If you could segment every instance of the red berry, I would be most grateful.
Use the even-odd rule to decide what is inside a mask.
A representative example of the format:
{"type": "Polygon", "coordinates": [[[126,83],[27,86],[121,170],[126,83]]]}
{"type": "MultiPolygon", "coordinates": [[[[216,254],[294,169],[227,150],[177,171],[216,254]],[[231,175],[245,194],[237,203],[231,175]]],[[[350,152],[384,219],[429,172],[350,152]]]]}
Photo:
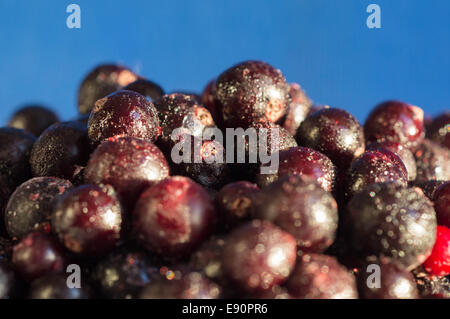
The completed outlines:
{"type": "Polygon", "coordinates": [[[433,198],[438,224],[450,228],[450,182],[446,182],[446,183],[441,185],[437,190],[433,198]]]}
{"type": "Polygon", "coordinates": [[[450,150],[435,143],[427,139],[425,139],[413,152],[416,160],[417,172],[416,182],[422,183],[431,180],[450,180],[450,150]]]}
{"type": "Polygon", "coordinates": [[[291,83],[289,93],[291,98],[291,102],[288,109],[286,117],[284,121],[283,126],[292,136],[295,136],[298,129],[300,125],[305,119],[308,115],[312,104],[312,102],[306,94],[302,89],[297,83],[291,83]]]}
{"type": "Polygon", "coordinates": [[[427,137],[435,142],[440,144],[450,150],[450,112],[446,112],[435,118],[433,120],[427,127],[427,131],[426,133],[427,137]]]}
{"type": "Polygon", "coordinates": [[[450,228],[443,226],[437,226],[437,234],[435,243],[431,254],[428,258],[424,263],[425,270],[432,275],[437,276],[446,276],[450,274],[450,228]]]}

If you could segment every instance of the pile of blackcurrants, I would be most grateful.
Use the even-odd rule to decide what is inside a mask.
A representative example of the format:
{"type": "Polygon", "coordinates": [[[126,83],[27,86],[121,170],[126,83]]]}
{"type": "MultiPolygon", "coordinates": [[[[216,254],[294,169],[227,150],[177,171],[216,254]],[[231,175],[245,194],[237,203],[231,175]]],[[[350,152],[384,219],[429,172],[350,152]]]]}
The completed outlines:
{"type": "MultiPolygon", "coordinates": [[[[119,65],[101,65],[88,74],[80,86],[78,97],[79,119],[62,123],[54,113],[40,106],[23,107],[13,115],[8,127],[0,128],[0,298],[365,298],[450,298],[450,112],[428,120],[420,107],[397,101],[389,101],[376,106],[362,127],[346,110],[314,105],[299,85],[287,83],[280,70],[260,61],[247,61],[229,68],[207,85],[202,95],[183,92],[165,94],[160,86],[119,65]],[[234,163],[207,161],[212,149],[230,152],[225,142],[204,138],[203,133],[209,128],[242,128],[278,132],[265,141],[279,158],[278,170],[264,175],[260,169],[266,163],[234,163]],[[201,144],[188,155],[198,151],[201,161],[176,162],[172,158],[173,147],[181,140],[194,140],[201,144]],[[173,138],[174,129],[182,129],[181,137],[173,138]]],[[[252,146],[244,135],[246,157],[252,146]]]]}

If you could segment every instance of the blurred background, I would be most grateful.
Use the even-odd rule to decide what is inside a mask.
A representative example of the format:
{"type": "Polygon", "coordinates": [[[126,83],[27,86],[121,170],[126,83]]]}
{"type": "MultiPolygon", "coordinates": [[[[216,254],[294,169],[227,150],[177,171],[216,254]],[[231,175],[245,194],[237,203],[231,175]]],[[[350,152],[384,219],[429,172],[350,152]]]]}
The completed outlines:
{"type": "Polygon", "coordinates": [[[35,102],[49,106],[66,121],[77,116],[76,98],[78,87],[83,77],[97,64],[107,62],[119,62],[158,83],[168,92],[179,89],[200,92],[208,81],[235,63],[250,59],[263,60],[281,69],[289,82],[299,82],[316,104],[326,104],[347,109],[363,122],[371,108],[381,101],[395,98],[421,106],[430,116],[450,108],[450,0],[341,0],[289,0],[277,1],[235,0],[221,1],[201,0],[179,1],[94,1],[90,0],[52,1],[0,0],[0,123],[5,125],[13,111],[24,104],[35,102]],[[367,6],[376,2],[381,8],[382,29],[370,29],[366,26],[367,6]],[[68,29],[66,8],[71,2],[81,6],[81,29],[68,29]]]}

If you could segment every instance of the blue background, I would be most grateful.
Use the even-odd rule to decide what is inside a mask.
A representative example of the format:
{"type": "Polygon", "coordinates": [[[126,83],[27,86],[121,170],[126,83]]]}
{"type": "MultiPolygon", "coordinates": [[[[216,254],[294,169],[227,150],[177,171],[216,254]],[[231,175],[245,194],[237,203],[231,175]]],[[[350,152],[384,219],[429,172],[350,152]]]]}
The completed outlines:
{"type": "Polygon", "coordinates": [[[267,61],[283,71],[288,80],[300,83],[316,103],[345,108],[363,121],[371,108],[380,101],[395,98],[419,105],[432,115],[449,108],[450,94],[450,0],[371,0],[341,0],[215,1],[209,0],[171,1],[95,1],[91,0],[47,1],[0,0],[0,123],[5,124],[15,108],[25,103],[34,102],[44,103],[58,112],[63,119],[76,117],[76,94],[80,81],[91,68],[100,63],[116,61],[127,65],[141,74],[161,84],[166,91],[178,89],[200,91],[208,81],[233,64],[248,59],[259,59],[267,61]],[[80,4],[82,12],[82,28],[78,30],[66,28],[66,7],[71,3],[80,4]],[[366,7],[371,3],[380,4],[382,12],[382,29],[368,29],[366,25],[366,7]]]}

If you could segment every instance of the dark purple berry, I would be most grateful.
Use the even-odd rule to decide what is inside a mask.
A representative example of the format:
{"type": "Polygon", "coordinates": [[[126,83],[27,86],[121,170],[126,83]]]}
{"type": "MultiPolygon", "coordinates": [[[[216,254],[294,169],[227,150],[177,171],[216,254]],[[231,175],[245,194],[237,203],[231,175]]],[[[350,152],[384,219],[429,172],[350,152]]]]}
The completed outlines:
{"type": "Polygon", "coordinates": [[[58,116],[52,111],[44,107],[40,106],[36,106],[32,105],[21,108],[13,114],[8,124],[8,126],[20,129],[23,129],[31,133],[36,136],[38,136],[48,127],[54,123],[59,121],[58,116]]]}
{"type": "Polygon", "coordinates": [[[365,148],[363,130],[358,121],[349,113],[343,110],[334,108],[327,108],[314,113],[306,118],[301,124],[297,132],[296,137],[297,141],[300,145],[315,149],[321,152],[330,158],[337,167],[342,168],[347,168],[353,159],[359,156],[364,152],[365,148]]]}
{"type": "Polygon", "coordinates": [[[152,142],[156,140],[160,133],[159,118],[156,110],[152,103],[141,94],[131,91],[122,90],[111,94],[97,101],[91,113],[88,123],[88,137],[93,145],[97,145],[108,138],[118,136],[122,136],[140,138],[152,142]]]}
{"type": "Polygon", "coordinates": [[[104,254],[114,248],[120,237],[122,226],[122,210],[119,202],[112,187],[108,186],[84,185],[67,192],[55,207],[51,220],[53,230],[67,249],[77,254],[90,255],[104,254]]]}
{"type": "Polygon", "coordinates": [[[53,237],[41,232],[33,232],[22,238],[19,243],[15,245],[13,249],[12,262],[15,269],[22,278],[28,281],[30,281],[50,273],[60,273],[64,271],[67,262],[63,252],[63,248],[53,237]]]}
{"type": "Polygon", "coordinates": [[[204,106],[209,110],[215,122],[220,125],[222,123],[222,119],[220,115],[219,111],[214,100],[215,92],[216,88],[215,84],[215,80],[211,80],[204,89],[201,97],[201,101],[204,106]]]}
{"type": "Polygon", "coordinates": [[[439,188],[440,186],[446,184],[444,183],[448,183],[445,181],[431,180],[421,183],[414,183],[414,186],[419,187],[429,199],[433,201],[436,192],[439,188]]]}
{"type": "Polygon", "coordinates": [[[13,270],[7,262],[3,260],[0,260],[0,300],[6,299],[10,299],[15,296],[14,295],[16,290],[16,278],[15,274],[13,270]]]}
{"type": "Polygon", "coordinates": [[[365,137],[368,142],[383,142],[387,141],[399,143],[408,148],[416,147],[421,142],[425,135],[423,119],[425,114],[421,108],[399,101],[388,101],[378,105],[369,115],[364,125],[364,131],[365,137]]]}
{"type": "Polygon", "coordinates": [[[137,202],[132,216],[133,220],[133,227],[139,241],[149,250],[168,258],[181,258],[187,256],[203,242],[214,230],[216,214],[213,202],[206,190],[187,177],[176,176],[168,178],[152,186],[144,191],[137,202]]]}
{"type": "Polygon", "coordinates": [[[151,101],[153,101],[161,97],[164,93],[163,89],[157,84],[149,80],[143,79],[139,79],[135,81],[124,87],[123,90],[127,90],[136,92],[144,96],[151,101]]]}
{"type": "Polygon", "coordinates": [[[298,176],[284,176],[261,191],[256,202],[255,213],[256,217],[262,219],[270,221],[285,231],[291,234],[296,240],[298,248],[304,252],[322,252],[326,249],[333,243],[338,224],[338,217],[337,204],[331,193],[327,192],[321,188],[319,184],[311,181],[306,181],[298,176]]]}
{"type": "Polygon", "coordinates": [[[61,123],[56,123],[52,125],[43,132],[35,143],[31,152],[30,161],[33,176],[54,176],[68,179],[72,178],[78,166],[84,166],[89,158],[90,150],[89,143],[85,126],[79,122],[65,122],[61,123]]]}
{"type": "Polygon", "coordinates": [[[134,138],[113,138],[104,142],[93,152],[85,169],[84,177],[86,183],[101,184],[109,184],[113,186],[127,206],[133,206],[140,193],[147,187],[165,178],[169,175],[169,168],[166,160],[163,154],[156,146],[149,142],[134,138]]]}
{"type": "Polygon", "coordinates": [[[286,285],[290,294],[293,298],[304,299],[357,299],[358,295],[355,277],[343,266],[338,263],[336,259],[330,256],[317,254],[307,254],[300,257],[295,268],[286,285]]]}
{"type": "Polygon", "coordinates": [[[431,202],[420,190],[412,188],[406,188],[394,183],[386,183],[384,184],[375,184],[354,195],[348,204],[343,218],[344,234],[349,244],[358,256],[364,257],[373,255],[381,259],[385,257],[390,259],[395,263],[409,270],[413,269],[425,261],[430,254],[436,238],[436,215],[431,202]]]}
{"type": "Polygon", "coordinates": [[[227,277],[235,286],[244,291],[249,292],[270,290],[273,286],[283,283],[289,276],[294,267],[297,254],[295,238],[291,235],[268,221],[254,220],[234,229],[226,238],[226,242],[223,254],[223,270],[227,277]]]}
{"type": "Polygon", "coordinates": [[[108,95],[137,80],[138,76],[130,70],[122,66],[116,65],[100,65],[94,69],[83,79],[78,92],[78,109],[81,114],[87,114],[93,109],[96,101],[108,95]]]}
{"type": "Polygon", "coordinates": [[[50,232],[50,220],[52,211],[57,200],[73,186],[68,180],[52,177],[36,177],[20,185],[11,196],[5,209],[5,224],[7,232],[11,238],[21,238],[30,232],[38,230],[46,232],[50,232]]]}
{"type": "Polygon", "coordinates": [[[434,118],[427,128],[426,134],[429,139],[449,149],[450,149],[450,112],[446,112],[434,118]]]}
{"type": "Polygon", "coordinates": [[[67,279],[68,275],[62,274],[50,274],[45,276],[40,277],[31,283],[29,295],[29,299],[89,299],[92,294],[90,289],[83,281],[80,288],[74,287],[72,288],[68,286],[67,279]]]}
{"type": "Polygon", "coordinates": [[[416,182],[422,183],[431,180],[450,180],[450,150],[446,149],[431,141],[425,139],[413,152],[416,160],[417,172],[416,182]]]}
{"type": "Polygon", "coordinates": [[[290,103],[289,87],[281,71],[264,62],[258,61],[247,61],[236,65],[223,72],[217,79],[214,95],[217,106],[221,113],[226,127],[245,127],[255,120],[264,118],[272,122],[276,122],[284,116],[290,103]]]}
{"type": "Polygon", "coordinates": [[[446,182],[446,183],[440,186],[437,190],[434,196],[434,207],[436,212],[437,220],[438,224],[450,228],[450,182],[446,182]]]}
{"type": "Polygon", "coordinates": [[[289,106],[283,126],[292,136],[295,136],[298,129],[300,125],[305,119],[308,115],[312,104],[312,102],[306,94],[304,90],[296,83],[291,83],[289,93],[291,98],[291,102],[289,106]]]}
{"type": "Polygon", "coordinates": [[[193,269],[204,273],[207,278],[222,285],[223,286],[227,284],[226,279],[223,272],[223,260],[222,256],[226,241],[225,237],[213,237],[208,240],[201,245],[190,257],[189,266],[193,269]]]}

